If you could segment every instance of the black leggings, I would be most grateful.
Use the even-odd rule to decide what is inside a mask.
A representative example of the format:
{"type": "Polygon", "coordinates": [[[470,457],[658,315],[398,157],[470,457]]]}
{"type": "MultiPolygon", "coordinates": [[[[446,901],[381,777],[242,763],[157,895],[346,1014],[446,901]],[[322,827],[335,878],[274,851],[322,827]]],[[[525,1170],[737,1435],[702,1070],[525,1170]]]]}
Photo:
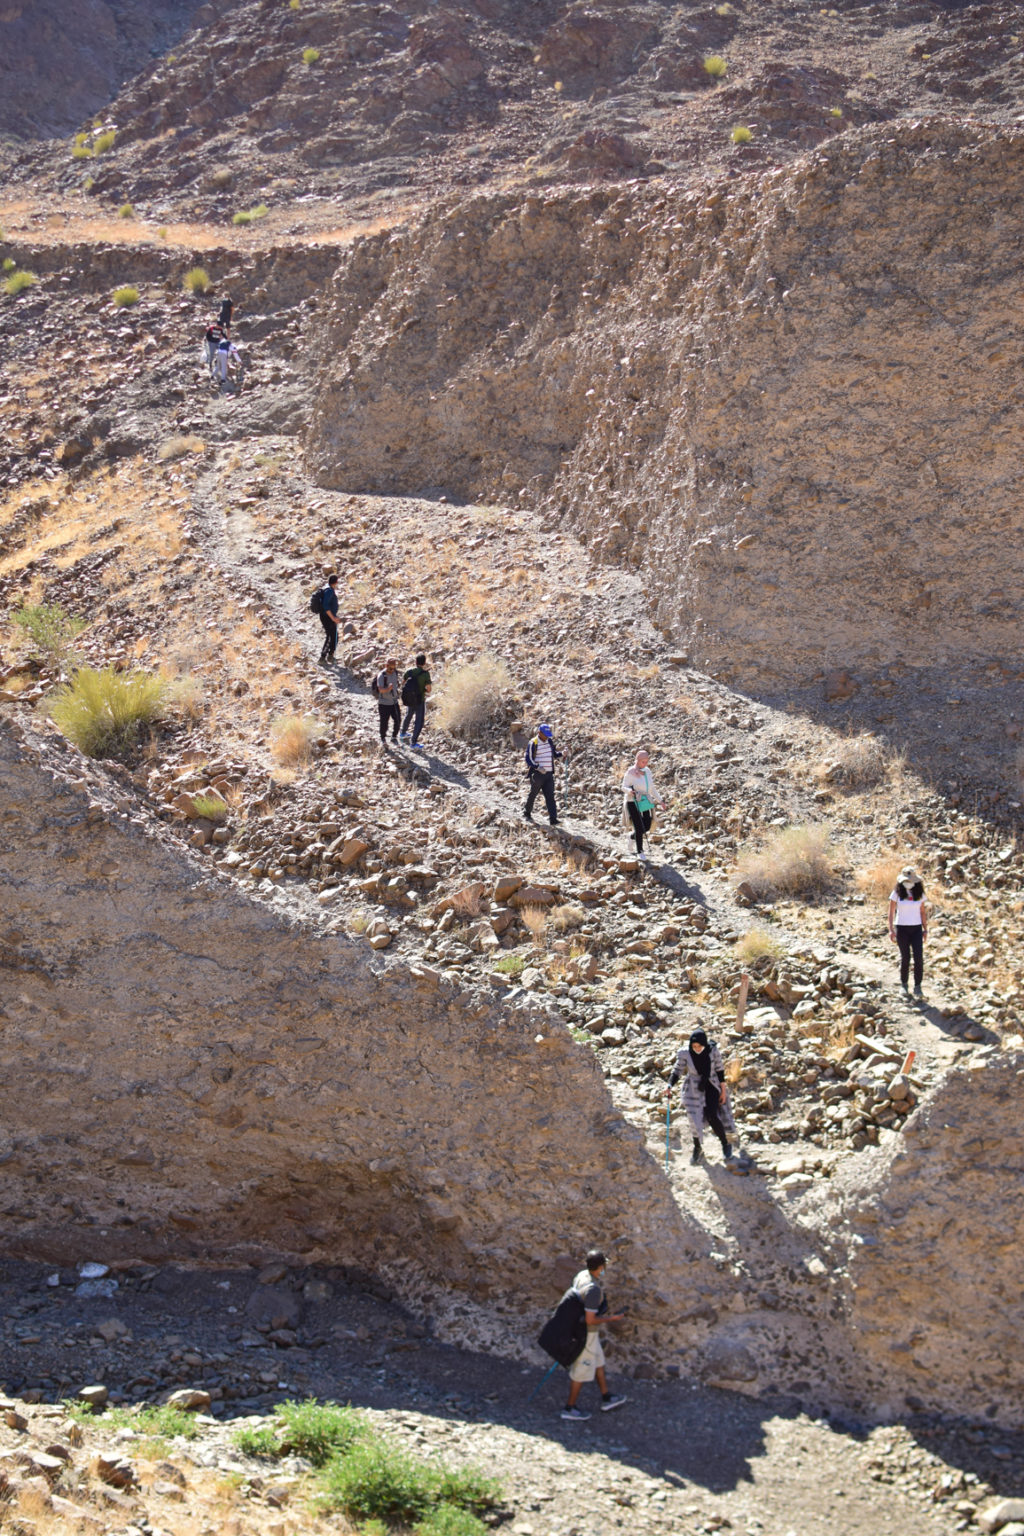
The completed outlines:
{"type": "Polygon", "coordinates": [[[916,987],[920,987],[923,976],[923,927],[919,925],[897,925],[895,929],[900,955],[900,970],[901,984],[906,985],[908,981],[911,953],[914,961],[914,982],[916,987]]]}
{"type": "Polygon", "coordinates": [[[642,853],[644,834],[650,830],[652,815],[650,810],[641,812],[634,800],[628,800],[626,805],[635,836],[636,850],[638,854],[642,853]]]}
{"type": "Polygon", "coordinates": [[[337,649],[338,629],[337,624],[325,615],[321,615],[321,623],[325,633],[321,654],[321,660],[333,658],[337,649]]]}

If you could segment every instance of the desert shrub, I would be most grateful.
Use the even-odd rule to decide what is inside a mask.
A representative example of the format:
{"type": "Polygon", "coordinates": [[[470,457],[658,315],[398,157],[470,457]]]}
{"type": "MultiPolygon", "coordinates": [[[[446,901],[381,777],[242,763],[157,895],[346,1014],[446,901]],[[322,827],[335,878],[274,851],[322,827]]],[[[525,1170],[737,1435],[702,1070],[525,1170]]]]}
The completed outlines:
{"type": "Polygon", "coordinates": [[[272,1425],[267,1424],[258,1427],[246,1426],[236,1432],[232,1437],[234,1445],[246,1455],[255,1458],[270,1459],[278,1457],[281,1452],[281,1442],[272,1425]]]}
{"type": "Polygon", "coordinates": [[[289,9],[293,11],[297,11],[301,9],[301,0],[289,0],[289,9]]]}
{"type": "Polygon", "coordinates": [[[211,187],[215,190],[222,191],[228,189],[232,184],[234,177],[233,171],[228,167],[219,167],[211,174],[210,181],[211,187]]]}
{"type": "Polygon", "coordinates": [[[544,908],[533,906],[529,906],[521,909],[519,915],[524,925],[531,934],[535,941],[539,943],[543,941],[547,933],[548,915],[544,908]]]}
{"type": "Polygon", "coordinates": [[[90,175],[83,180],[83,188],[86,193],[91,192],[95,184],[95,178],[90,175]]]}
{"type": "Polygon", "coordinates": [[[23,605],[11,613],[12,620],[47,658],[59,662],[69,654],[73,639],[86,627],[87,621],[69,614],[60,604],[23,605]]]}
{"type": "Polygon", "coordinates": [[[137,741],[142,729],[160,717],[165,707],[167,684],[162,677],[144,672],[122,673],[111,667],[100,669],[82,667],[75,674],[71,682],[53,694],[50,704],[51,716],[63,734],[88,756],[97,757],[117,756],[129,750],[137,741]]]}
{"type": "Polygon", "coordinates": [[[752,142],[753,136],[752,132],[748,127],[742,126],[736,126],[731,130],[730,137],[732,143],[738,145],[743,145],[752,142]]]}
{"type": "Polygon", "coordinates": [[[209,292],[211,285],[210,277],[204,268],[200,266],[195,266],[188,271],[183,280],[183,286],[186,291],[195,295],[204,295],[209,292]]]}
{"type": "Polygon", "coordinates": [[[785,947],[775,935],[760,927],[754,927],[742,935],[735,945],[737,957],[743,965],[751,967],[781,959],[785,952],[785,947]]]}
{"type": "Polygon", "coordinates": [[[332,1460],[324,1469],[319,1506],[325,1511],[339,1510],[353,1519],[375,1518],[408,1524],[421,1519],[433,1505],[438,1475],[425,1463],[396,1450],[385,1442],[376,1439],[358,1444],[345,1456],[332,1460]]]}
{"type": "Polygon", "coordinates": [[[451,909],[461,918],[475,918],[480,915],[484,898],[479,892],[471,887],[466,887],[455,894],[450,900],[451,909]]]}
{"type": "Polygon", "coordinates": [[[716,79],[722,79],[727,74],[727,61],[720,55],[710,55],[704,59],[703,66],[708,75],[716,79]]]}
{"type": "Polygon", "coordinates": [[[10,296],[14,297],[25,291],[36,284],[38,280],[35,274],[25,270],[15,270],[7,279],[4,285],[5,292],[10,296]]]}
{"type": "Polygon", "coordinates": [[[232,223],[236,226],[246,226],[265,217],[270,209],[264,204],[260,204],[250,209],[237,211],[233,216],[232,223]]]}
{"type": "Polygon", "coordinates": [[[135,217],[133,205],[129,203],[123,203],[118,210],[118,217],[122,219],[131,219],[135,217]]]}
{"type": "Polygon", "coordinates": [[[199,1428],[194,1415],[174,1406],[166,1405],[143,1405],[137,1408],[111,1407],[103,1416],[105,1424],[116,1428],[131,1428],[147,1435],[157,1435],[170,1438],[179,1437],[193,1439],[197,1437],[199,1428]]]}
{"type": "Polygon", "coordinates": [[[757,898],[784,895],[811,897],[820,895],[831,886],[835,874],[827,829],[821,826],[791,826],[780,830],[759,850],[744,850],[738,860],[738,868],[743,878],[753,889],[757,898]]]}
{"type": "Polygon", "coordinates": [[[332,1402],[320,1403],[312,1398],[302,1402],[288,1401],[276,1407],[282,1453],[294,1453],[305,1457],[316,1467],[323,1467],[331,1456],[347,1452],[367,1435],[367,1424],[354,1409],[332,1402]]]}
{"type": "Polygon", "coordinates": [[[549,915],[551,926],[558,932],[567,932],[579,928],[585,920],[584,910],[580,906],[573,904],[562,904],[551,909],[549,915]]]}
{"type": "Polygon", "coordinates": [[[820,775],[825,781],[851,788],[867,788],[885,778],[888,764],[886,749],[882,743],[869,732],[863,732],[840,740],[830,752],[829,757],[821,764],[820,775]]]}
{"type": "Polygon", "coordinates": [[[93,147],[96,154],[101,155],[105,153],[113,147],[116,137],[116,130],[110,129],[101,133],[95,138],[93,147]]]}
{"type": "Polygon", "coordinates": [[[157,460],[164,463],[178,460],[189,454],[201,453],[205,451],[205,444],[202,439],[194,435],[175,435],[164,440],[160,445],[157,451],[157,460]]]}
{"type": "Polygon", "coordinates": [[[16,262],[10,257],[3,258],[2,269],[5,273],[10,273],[16,269],[16,262]]]}
{"type": "Polygon", "coordinates": [[[312,754],[313,743],[317,727],[315,721],[307,716],[291,714],[277,718],[271,725],[271,753],[278,766],[291,767],[307,762],[312,754]]]}
{"type": "Polygon", "coordinates": [[[115,290],[113,297],[114,304],[118,307],[129,307],[138,303],[140,295],[136,286],[126,285],[115,290]]]}
{"type": "Polygon", "coordinates": [[[493,967],[496,972],[514,977],[520,976],[527,966],[524,957],[516,955],[508,955],[497,960],[493,967]]]}
{"type": "Polygon", "coordinates": [[[441,728],[459,736],[473,737],[506,720],[515,705],[513,681],[507,664],[503,658],[485,653],[475,661],[454,667],[446,678],[438,705],[436,718],[441,728]]]}
{"type": "Polygon", "coordinates": [[[303,61],[308,67],[313,65],[320,59],[320,50],[314,47],[307,47],[302,54],[303,61]]]}
{"type": "Polygon", "coordinates": [[[833,117],[838,118],[842,118],[843,114],[842,108],[838,107],[833,107],[829,109],[829,114],[833,117]]]}
{"type": "Polygon", "coordinates": [[[88,145],[83,143],[74,145],[71,151],[72,158],[76,160],[88,159],[93,157],[93,151],[88,145]]]}

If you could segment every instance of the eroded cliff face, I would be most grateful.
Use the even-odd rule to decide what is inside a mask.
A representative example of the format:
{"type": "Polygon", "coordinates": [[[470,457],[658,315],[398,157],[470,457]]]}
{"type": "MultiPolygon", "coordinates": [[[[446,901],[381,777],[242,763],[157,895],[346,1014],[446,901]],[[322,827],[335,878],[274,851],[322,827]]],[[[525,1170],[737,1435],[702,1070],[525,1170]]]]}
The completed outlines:
{"type": "Polygon", "coordinates": [[[932,123],[850,134],[783,170],[678,196],[648,188],[529,197],[483,196],[431,213],[420,226],[357,244],[335,277],[322,349],[322,385],[308,440],[323,481],[352,489],[531,498],[570,520],[605,558],[641,568],[659,621],[700,663],[753,688],[805,683],[831,665],[873,669],[892,658],[897,620],[902,662],[926,668],[999,659],[1014,650],[1021,586],[1019,514],[1022,389],[1015,298],[1023,276],[1024,136],[932,123]]]}
{"type": "MultiPolygon", "coordinates": [[[[89,1255],[233,1261],[278,1252],[380,1272],[401,1263],[449,1291],[508,1303],[502,1272],[515,1268],[519,1298],[533,1286],[538,1304],[549,1300],[561,1269],[600,1234],[614,1247],[633,1283],[644,1288],[658,1267],[713,1279],[704,1233],[680,1215],[636,1132],[615,1113],[593,1056],[546,1010],[507,1008],[400,965],[375,968],[348,939],[322,933],[204,871],[57,737],[37,738],[0,721],[0,814],[5,851],[0,903],[2,1053],[6,1095],[0,1168],[7,1251],[67,1261],[89,1255]]],[[[669,1317],[671,1288],[655,1309],[669,1317]]]]}

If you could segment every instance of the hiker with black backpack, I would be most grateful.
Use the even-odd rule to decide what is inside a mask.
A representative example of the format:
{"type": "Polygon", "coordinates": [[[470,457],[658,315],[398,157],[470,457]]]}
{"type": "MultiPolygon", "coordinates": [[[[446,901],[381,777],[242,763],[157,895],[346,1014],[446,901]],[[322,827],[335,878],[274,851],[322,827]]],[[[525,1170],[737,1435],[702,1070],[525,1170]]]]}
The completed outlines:
{"type": "Polygon", "coordinates": [[[604,1368],[605,1362],[599,1330],[602,1323],[624,1320],[625,1311],[611,1315],[601,1282],[606,1270],[607,1259],[601,1250],[593,1249],[586,1256],[586,1268],[578,1273],[537,1341],[559,1363],[569,1370],[570,1382],[567,1402],[561,1413],[562,1419],[577,1422],[587,1421],[592,1415],[576,1406],[582,1385],[596,1379],[601,1393],[600,1411],[612,1411],[626,1403],[626,1396],[609,1392],[604,1368]]]}
{"type": "Polygon", "coordinates": [[[400,734],[400,741],[410,741],[410,724],[412,725],[411,746],[414,750],[425,751],[418,741],[424,725],[426,699],[432,690],[431,676],[426,667],[426,655],[420,652],[415,659],[415,668],[405,671],[401,693],[401,702],[407,708],[400,734]]]}
{"type": "Polygon", "coordinates": [[[735,1154],[728,1138],[729,1131],[735,1132],[735,1124],[730,1106],[722,1056],[716,1043],[709,1040],[704,1028],[697,1028],[691,1033],[687,1045],[680,1048],[665,1093],[669,1097],[676,1082],[682,1080],[681,1103],[690,1123],[693,1139],[691,1165],[697,1165],[702,1161],[704,1128],[709,1125],[721,1143],[725,1163],[732,1163],[735,1154]]]}
{"type": "Polygon", "coordinates": [[[327,585],[314,593],[310,601],[310,609],[319,616],[324,632],[324,639],[319,659],[320,666],[334,661],[339,631],[338,601],[335,589],[338,579],[337,574],[333,573],[328,576],[327,585]]]}
{"type": "Polygon", "coordinates": [[[400,685],[396,658],[389,658],[385,663],[383,670],[376,675],[371,685],[378,702],[380,739],[382,747],[386,742],[389,722],[392,727],[392,739],[397,742],[399,738],[401,711],[399,703],[400,685]]]}
{"type": "Polygon", "coordinates": [[[543,722],[525,749],[525,764],[530,786],[524,811],[524,819],[530,822],[537,795],[543,794],[550,824],[555,827],[559,821],[555,797],[555,762],[564,755],[556,746],[551,725],[543,722]]]}

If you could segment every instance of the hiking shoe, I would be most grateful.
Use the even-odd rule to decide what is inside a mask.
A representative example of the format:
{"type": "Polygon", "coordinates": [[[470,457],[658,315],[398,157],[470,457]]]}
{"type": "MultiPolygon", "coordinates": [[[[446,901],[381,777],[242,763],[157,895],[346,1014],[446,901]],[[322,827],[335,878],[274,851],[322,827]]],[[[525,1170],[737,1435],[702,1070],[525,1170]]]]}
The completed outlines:
{"type": "Polygon", "coordinates": [[[403,742],[409,741],[409,733],[402,732],[397,739],[403,742]]]}
{"type": "Polygon", "coordinates": [[[620,1407],[627,1401],[626,1395],[612,1393],[602,1398],[601,1405],[601,1412],[611,1411],[620,1407]]]}
{"type": "Polygon", "coordinates": [[[426,750],[426,748],[422,744],[417,742],[412,742],[412,750],[417,750],[422,752],[426,750]]]}
{"type": "Polygon", "coordinates": [[[528,811],[524,811],[523,814],[524,820],[532,823],[533,819],[532,813],[528,811]]]}
{"type": "Polygon", "coordinates": [[[590,1419],[591,1414],[583,1410],[577,1406],[567,1407],[562,1408],[561,1415],[561,1419],[576,1422],[582,1422],[590,1419]]]}
{"type": "Polygon", "coordinates": [[[727,1163],[731,1162],[735,1157],[735,1153],[731,1145],[727,1144],[723,1147],[723,1153],[724,1161],[727,1163]]]}
{"type": "Polygon", "coordinates": [[[922,986],[918,984],[914,986],[914,993],[915,997],[919,998],[923,997],[923,993],[922,986]]]}
{"type": "Polygon", "coordinates": [[[702,1160],[703,1154],[702,1149],[699,1145],[694,1147],[690,1161],[692,1166],[698,1165],[702,1160]]]}
{"type": "Polygon", "coordinates": [[[550,821],[550,825],[553,827],[559,825],[559,820],[556,818],[550,821]]]}

